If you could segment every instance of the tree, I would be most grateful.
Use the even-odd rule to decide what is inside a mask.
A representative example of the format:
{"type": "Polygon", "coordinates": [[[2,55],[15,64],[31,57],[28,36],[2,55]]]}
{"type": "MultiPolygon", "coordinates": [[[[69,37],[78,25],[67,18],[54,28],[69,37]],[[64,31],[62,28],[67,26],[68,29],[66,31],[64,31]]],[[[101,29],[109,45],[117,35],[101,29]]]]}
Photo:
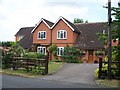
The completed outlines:
{"type": "Polygon", "coordinates": [[[74,18],[74,23],[88,23],[88,20],[84,21],[82,20],[84,19],[74,18]]]}
{"type": "Polygon", "coordinates": [[[68,46],[68,45],[64,48],[64,52],[62,56],[61,57],[62,60],[67,62],[68,63],[79,63],[79,56],[85,52],[83,50],[79,50],[76,48],[72,46],[68,46]]]}
{"type": "Polygon", "coordinates": [[[2,41],[4,42],[0,42],[0,45],[1,43],[3,47],[10,47],[16,42],[8,41],[2,41]]]}
{"type": "MultiPolygon", "coordinates": [[[[117,39],[118,41],[118,42],[117,46],[112,46],[112,61],[119,61],[120,57],[120,1],[118,4],[118,7],[112,7],[112,17],[113,15],[115,19],[112,21],[112,39],[115,43],[117,39]]],[[[99,35],[99,39],[103,41],[105,45],[106,44],[108,43],[108,34],[104,34],[100,33],[97,35],[99,35]]],[[[119,72],[119,70],[117,69],[113,70],[111,70],[111,74],[112,78],[115,78],[120,79],[119,72]]],[[[108,68],[107,70],[108,64],[106,64],[103,66],[103,70],[102,71],[104,75],[107,75],[104,77],[108,77],[107,76],[108,72],[107,74],[108,70],[107,72],[108,68]]],[[[119,63],[118,65],[116,64],[112,64],[111,67],[114,68],[112,67],[116,68],[119,68],[119,63]]],[[[108,60],[108,56],[107,54],[105,60],[108,60]]]]}
{"type": "Polygon", "coordinates": [[[112,14],[115,18],[115,20],[113,20],[113,25],[115,25],[115,26],[112,32],[113,32],[112,37],[116,42],[116,39],[118,39],[118,45],[120,45],[120,1],[118,4],[118,7],[112,7],[113,14],[112,12],[112,14]]]}
{"type": "Polygon", "coordinates": [[[11,54],[12,52],[13,56],[19,56],[20,57],[24,55],[25,53],[25,51],[22,46],[20,46],[17,42],[13,44],[12,45],[10,51],[11,54]]]}
{"type": "MultiPolygon", "coordinates": [[[[118,38],[118,47],[120,44],[120,4],[118,4],[118,7],[112,7],[112,12],[113,10],[112,17],[113,15],[115,19],[112,21],[112,39],[115,43],[118,38]]],[[[99,41],[100,39],[103,43],[104,41],[104,44],[107,44],[108,42],[108,34],[107,33],[105,34],[101,33],[97,33],[98,37],[99,35],[99,41]]]]}

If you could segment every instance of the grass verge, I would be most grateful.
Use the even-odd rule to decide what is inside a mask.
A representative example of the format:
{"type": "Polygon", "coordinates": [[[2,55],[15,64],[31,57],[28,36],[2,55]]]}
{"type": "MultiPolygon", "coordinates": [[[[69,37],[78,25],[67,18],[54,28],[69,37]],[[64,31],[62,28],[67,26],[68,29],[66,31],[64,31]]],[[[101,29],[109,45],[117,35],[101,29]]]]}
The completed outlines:
{"type": "MultiPolygon", "coordinates": [[[[26,72],[28,71],[21,69],[15,70],[5,69],[1,69],[0,67],[0,73],[7,74],[20,76],[32,78],[40,76],[44,76],[40,74],[34,74],[30,72],[26,72]]],[[[49,69],[48,74],[51,74],[55,72],[61,68],[63,64],[64,63],[58,62],[49,62],[48,71],[49,69]]]]}
{"type": "Polygon", "coordinates": [[[107,79],[103,80],[100,79],[96,80],[96,83],[100,85],[105,87],[116,88],[120,87],[119,84],[120,86],[120,80],[113,80],[115,79],[111,80],[105,80],[107,79]]]}

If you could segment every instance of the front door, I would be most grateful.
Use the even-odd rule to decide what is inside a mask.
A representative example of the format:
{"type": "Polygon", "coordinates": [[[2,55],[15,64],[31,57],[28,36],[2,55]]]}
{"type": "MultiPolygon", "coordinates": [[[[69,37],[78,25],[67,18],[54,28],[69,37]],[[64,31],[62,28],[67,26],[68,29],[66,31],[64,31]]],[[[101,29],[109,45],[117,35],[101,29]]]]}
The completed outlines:
{"type": "Polygon", "coordinates": [[[93,63],[93,50],[89,50],[88,53],[88,63],[93,63]]]}

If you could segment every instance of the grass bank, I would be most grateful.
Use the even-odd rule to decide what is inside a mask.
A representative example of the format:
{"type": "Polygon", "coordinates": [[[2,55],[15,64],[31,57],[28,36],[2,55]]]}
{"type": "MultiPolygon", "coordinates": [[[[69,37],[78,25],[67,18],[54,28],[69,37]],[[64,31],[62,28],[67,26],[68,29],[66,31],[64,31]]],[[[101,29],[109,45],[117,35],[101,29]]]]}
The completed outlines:
{"type": "MultiPolygon", "coordinates": [[[[34,74],[25,70],[21,69],[16,70],[4,69],[0,69],[0,72],[7,74],[15,75],[20,76],[29,77],[33,78],[32,77],[42,76],[44,75],[38,74],[34,74]]],[[[49,69],[48,74],[51,74],[58,71],[63,65],[63,63],[59,62],[49,62],[48,71],[49,69]]]]}
{"type": "Polygon", "coordinates": [[[120,87],[119,84],[120,86],[120,80],[113,80],[115,79],[111,80],[105,80],[107,79],[103,80],[100,79],[96,80],[96,83],[100,85],[105,87],[116,88],[120,87]]]}

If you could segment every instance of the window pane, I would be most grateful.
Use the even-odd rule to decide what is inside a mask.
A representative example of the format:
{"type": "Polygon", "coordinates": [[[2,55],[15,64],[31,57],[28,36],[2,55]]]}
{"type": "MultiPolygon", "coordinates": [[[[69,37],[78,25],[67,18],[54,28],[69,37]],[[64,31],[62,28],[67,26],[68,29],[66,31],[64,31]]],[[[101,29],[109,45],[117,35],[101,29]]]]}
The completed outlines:
{"type": "Polygon", "coordinates": [[[62,48],[60,48],[60,55],[62,55],[62,48]]]}
{"type": "Polygon", "coordinates": [[[44,33],[42,31],[41,33],[41,37],[43,40],[44,36],[44,33]]]}
{"type": "Polygon", "coordinates": [[[40,52],[42,55],[43,51],[42,53],[42,48],[40,48],[40,52]]]}
{"type": "Polygon", "coordinates": [[[43,48],[43,54],[45,54],[45,48],[43,48]]]}
{"type": "Polygon", "coordinates": [[[46,32],[44,32],[44,37],[43,38],[47,37],[46,36],[46,32]]]}
{"type": "Polygon", "coordinates": [[[63,31],[61,31],[61,38],[63,38],[63,31]]]}
{"type": "Polygon", "coordinates": [[[57,48],[57,55],[59,55],[59,48],[57,48]]]}
{"type": "Polygon", "coordinates": [[[42,38],[39,36],[41,35],[39,31],[38,36],[38,38],[42,38]]]}
{"type": "Polygon", "coordinates": [[[58,30],[58,36],[56,37],[60,38],[60,32],[58,30]]]}
{"type": "Polygon", "coordinates": [[[66,31],[64,31],[64,38],[66,38],[66,31]]]}

